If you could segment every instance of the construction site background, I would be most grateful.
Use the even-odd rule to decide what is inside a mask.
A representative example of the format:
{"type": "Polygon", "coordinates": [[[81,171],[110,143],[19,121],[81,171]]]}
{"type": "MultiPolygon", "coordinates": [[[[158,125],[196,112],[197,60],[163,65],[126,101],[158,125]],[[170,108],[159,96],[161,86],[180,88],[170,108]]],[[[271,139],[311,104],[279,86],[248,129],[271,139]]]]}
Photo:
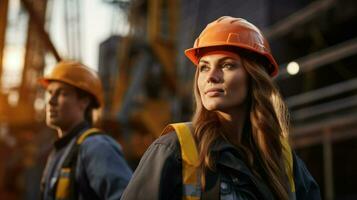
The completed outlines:
{"type": "Polygon", "coordinates": [[[86,11],[88,0],[0,0],[0,199],[14,200],[21,199],[38,199],[41,174],[48,154],[55,139],[55,131],[47,128],[44,122],[44,92],[35,81],[57,62],[63,58],[79,60],[85,63],[90,63],[99,73],[103,81],[106,106],[97,117],[101,119],[97,125],[109,133],[122,145],[125,155],[134,170],[146,149],[159,135],[166,124],[181,121],[189,121],[193,110],[192,82],[195,69],[183,53],[184,49],[191,47],[195,38],[207,24],[220,16],[226,15],[245,18],[261,28],[270,42],[273,54],[280,65],[279,75],[274,79],[284,97],[291,113],[291,143],[297,154],[301,157],[320,186],[323,199],[331,200],[336,199],[340,200],[357,199],[354,180],[357,179],[357,160],[354,156],[357,152],[357,33],[357,1],[349,0],[296,0],[287,2],[283,0],[223,0],[90,0],[108,7],[112,15],[107,29],[108,37],[94,48],[87,48],[84,36],[91,38],[99,28],[100,18],[95,8],[86,11]],[[53,13],[61,13],[62,23],[55,27],[53,25],[58,16],[53,13]],[[82,27],[84,23],[90,24],[90,31],[82,27]],[[98,52],[95,59],[87,52],[98,52]],[[59,34],[57,30],[63,30],[63,35],[59,34]],[[16,67],[22,69],[15,74],[16,67]],[[96,21],[88,21],[97,17],[96,21]]]}

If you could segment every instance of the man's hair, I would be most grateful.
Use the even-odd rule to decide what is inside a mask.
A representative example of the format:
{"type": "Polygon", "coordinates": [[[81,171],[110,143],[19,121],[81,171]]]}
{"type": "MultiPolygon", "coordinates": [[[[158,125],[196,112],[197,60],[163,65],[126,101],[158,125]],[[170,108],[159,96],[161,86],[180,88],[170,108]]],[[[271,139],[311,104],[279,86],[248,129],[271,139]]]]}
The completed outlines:
{"type": "Polygon", "coordinates": [[[85,110],[84,114],[84,118],[88,123],[92,124],[93,122],[93,111],[95,108],[97,103],[94,96],[89,93],[85,91],[75,87],[75,90],[77,94],[78,98],[82,99],[83,98],[88,98],[89,100],[89,104],[85,110]]]}

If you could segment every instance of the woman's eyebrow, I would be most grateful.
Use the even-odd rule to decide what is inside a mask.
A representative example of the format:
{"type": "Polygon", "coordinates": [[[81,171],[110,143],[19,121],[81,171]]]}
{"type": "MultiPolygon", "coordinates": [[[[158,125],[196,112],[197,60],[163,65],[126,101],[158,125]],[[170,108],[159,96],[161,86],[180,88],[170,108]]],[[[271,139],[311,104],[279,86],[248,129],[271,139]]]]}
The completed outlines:
{"type": "Polygon", "coordinates": [[[199,62],[200,64],[202,62],[206,64],[209,64],[209,62],[205,60],[200,59],[199,62]]]}
{"type": "MultiPolygon", "coordinates": [[[[229,59],[235,61],[236,61],[236,59],[230,56],[224,56],[226,57],[219,58],[217,62],[222,62],[229,59]]],[[[199,63],[202,62],[207,64],[210,62],[203,59],[200,59],[199,63]]]]}
{"type": "Polygon", "coordinates": [[[227,56],[220,58],[218,61],[218,63],[225,62],[223,61],[230,60],[236,62],[238,61],[236,59],[229,56],[227,56]]]}

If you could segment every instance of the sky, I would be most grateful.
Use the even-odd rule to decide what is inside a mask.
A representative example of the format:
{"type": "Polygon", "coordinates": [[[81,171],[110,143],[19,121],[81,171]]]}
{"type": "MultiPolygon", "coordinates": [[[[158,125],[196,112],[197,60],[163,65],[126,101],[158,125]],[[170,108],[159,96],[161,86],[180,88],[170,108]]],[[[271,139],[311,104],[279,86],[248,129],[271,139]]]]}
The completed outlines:
{"type": "MultiPolygon", "coordinates": [[[[81,31],[81,46],[82,62],[97,71],[99,50],[99,44],[108,38],[110,35],[115,34],[125,35],[127,32],[127,26],[125,20],[123,20],[124,14],[117,8],[101,0],[79,0],[80,4],[81,21],[80,25],[81,31]],[[112,27],[115,23],[115,29],[112,27]]],[[[26,39],[28,16],[20,12],[20,0],[10,0],[10,9],[8,15],[8,23],[6,37],[6,44],[3,63],[4,65],[2,82],[4,87],[12,87],[18,85],[21,79],[21,73],[23,66],[23,59],[25,51],[24,47],[26,39]]],[[[47,26],[52,42],[62,57],[66,58],[70,58],[67,51],[65,34],[64,11],[64,0],[49,0],[48,9],[48,17],[47,26]]],[[[47,66],[44,73],[48,73],[55,63],[55,59],[46,59],[47,66]]],[[[67,1],[70,2],[75,0],[67,1]]]]}
{"type": "MultiPolygon", "coordinates": [[[[125,25],[125,21],[121,20],[124,15],[119,9],[101,0],[80,0],[81,5],[80,9],[81,15],[81,22],[80,26],[81,30],[81,46],[82,62],[93,69],[97,70],[98,64],[99,47],[100,43],[107,39],[112,33],[123,35],[128,31],[125,25]],[[112,27],[113,18],[117,20],[113,22],[119,24],[114,31],[112,27]]],[[[61,55],[66,56],[66,48],[64,26],[64,5],[63,0],[53,0],[54,3],[53,8],[53,20],[51,23],[51,37],[57,49],[59,49],[61,55]]]]}
{"type": "MultiPolygon", "coordinates": [[[[80,11],[82,15],[80,27],[81,29],[82,48],[81,46],[82,53],[83,63],[88,65],[90,67],[97,69],[98,62],[99,48],[99,44],[108,38],[112,33],[112,28],[111,26],[112,22],[113,12],[117,12],[115,14],[119,14],[120,10],[111,5],[100,0],[81,0],[81,6],[80,11]]],[[[59,49],[62,55],[66,55],[66,48],[64,26],[64,13],[63,9],[64,5],[63,0],[54,0],[53,15],[53,20],[51,24],[51,37],[52,37],[56,47],[59,49]]],[[[125,30],[122,29],[118,30],[113,31],[119,34],[125,34],[125,30]]]]}

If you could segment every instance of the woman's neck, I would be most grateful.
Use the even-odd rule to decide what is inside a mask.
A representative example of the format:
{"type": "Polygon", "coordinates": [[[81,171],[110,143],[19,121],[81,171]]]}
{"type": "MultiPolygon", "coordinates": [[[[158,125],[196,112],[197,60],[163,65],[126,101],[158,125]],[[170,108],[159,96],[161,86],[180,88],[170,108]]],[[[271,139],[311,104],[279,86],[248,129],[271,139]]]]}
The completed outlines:
{"type": "Polygon", "coordinates": [[[237,109],[229,109],[229,111],[224,111],[226,112],[219,111],[217,112],[219,117],[219,119],[223,127],[225,135],[229,141],[230,142],[235,145],[239,145],[240,143],[244,125],[246,118],[246,106],[242,106],[237,109]]]}

